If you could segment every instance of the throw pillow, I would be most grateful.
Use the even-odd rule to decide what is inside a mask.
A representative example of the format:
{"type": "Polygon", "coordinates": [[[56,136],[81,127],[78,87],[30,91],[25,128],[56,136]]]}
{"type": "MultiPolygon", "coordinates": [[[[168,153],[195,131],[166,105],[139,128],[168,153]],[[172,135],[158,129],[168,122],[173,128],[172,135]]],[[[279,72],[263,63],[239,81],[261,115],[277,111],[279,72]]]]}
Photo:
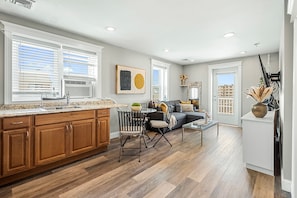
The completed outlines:
{"type": "Polygon", "coordinates": [[[160,105],[161,110],[166,113],[168,112],[168,106],[164,103],[162,102],[160,105]]]}
{"type": "Polygon", "coordinates": [[[181,104],[176,104],[175,107],[176,107],[175,110],[177,112],[182,112],[181,104]]]}
{"type": "Polygon", "coordinates": [[[199,100],[195,99],[192,99],[191,102],[196,109],[199,109],[199,100]]]}
{"type": "Polygon", "coordinates": [[[191,104],[191,101],[182,101],[179,103],[184,104],[191,104]]]}
{"type": "Polygon", "coordinates": [[[193,104],[181,104],[182,113],[183,112],[193,112],[193,104]]]}
{"type": "Polygon", "coordinates": [[[175,108],[175,105],[168,105],[168,109],[169,113],[170,113],[174,112],[175,108]]]}

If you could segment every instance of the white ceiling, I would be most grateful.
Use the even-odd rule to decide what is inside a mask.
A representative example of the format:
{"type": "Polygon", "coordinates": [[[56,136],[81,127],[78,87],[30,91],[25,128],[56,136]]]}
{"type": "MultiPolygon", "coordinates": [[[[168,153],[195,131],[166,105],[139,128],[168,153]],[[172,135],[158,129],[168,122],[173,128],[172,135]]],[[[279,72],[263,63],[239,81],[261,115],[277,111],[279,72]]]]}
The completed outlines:
{"type": "Polygon", "coordinates": [[[0,0],[0,12],[20,17],[79,34],[111,44],[168,60],[183,65],[246,56],[266,53],[277,52],[279,48],[282,21],[283,5],[283,0],[62,0],[36,0],[31,9],[12,4],[7,0],[0,0]],[[105,30],[106,26],[116,26],[116,32],[109,32],[105,30]],[[223,35],[228,32],[235,32],[235,36],[230,38],[224,38],[223,35]],[[193,63],[182,59],[194,59],[193,63]],[[241,51],[247,51],[244,55],[240,54],[241,51]],[[163,49],[169,49],[169,52],[165,53],[163,49]],[[254,43],[261,43],[257,48],[254,43]]]}

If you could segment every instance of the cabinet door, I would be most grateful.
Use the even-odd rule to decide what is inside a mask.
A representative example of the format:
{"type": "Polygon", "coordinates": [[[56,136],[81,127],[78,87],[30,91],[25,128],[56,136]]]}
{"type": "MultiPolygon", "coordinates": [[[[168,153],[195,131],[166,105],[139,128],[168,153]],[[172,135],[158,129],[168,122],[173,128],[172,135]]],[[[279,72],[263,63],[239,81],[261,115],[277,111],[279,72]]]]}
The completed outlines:
{"type": "Polygon", "coordinates": [[[66,123],[62,123],[58,124],[53,124],[35,127],[35,165],[41,165],[46,164],[60,160],[66,157],[67,152],[66,148],[67,142],[67,130],[69,130],[69,125],[66,123]]]}
{"type": "Polygon", "coordinates": [[[70,151],[70,155],[74,155],[79,154],[85,152],[89,150],[95,149],[96,144],[95,133],[95,120],[93,119],[87,119],[89,120],[72,121],[70,125],[70,151]]]}
{"type": "Polygon", "coordinates": [[[17,173],[26,170],[30,168],[30,132],[29,128],[25,128],[23,129],[17,129],[13,130],[3,131],[3,175],[9,175],[17,173]]]}
{"type": "MultiPolygon", "coordinates": [[[[2,172],[3,168],[2,170],[3,164],[3,160],[2,149],[2,145],[1,147],[0,145],[0,178],[1,178],[3,174],[2,172]]],[[[2,123],[1,119],[0,118],[0,128],[1,126],[0,131],[0,140],[1,146],[2,144],[3,146],[2,135],[3,137],[2,133],[3,134],[1,130],[2,130],[1,122],[2,123]]]]}
{"type": "Polygon", "coordinates": [[[101,117],[97,119],[97,147],[104,146],[104,145],[108,145],[110,141],[110,118],[108,117],[101,117]]]}

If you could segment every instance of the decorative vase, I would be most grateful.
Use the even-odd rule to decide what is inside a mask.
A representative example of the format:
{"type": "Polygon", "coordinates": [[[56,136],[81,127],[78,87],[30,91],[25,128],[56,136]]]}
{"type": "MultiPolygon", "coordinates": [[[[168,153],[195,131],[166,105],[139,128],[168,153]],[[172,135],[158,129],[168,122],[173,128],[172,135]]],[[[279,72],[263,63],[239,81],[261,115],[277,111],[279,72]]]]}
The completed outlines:
{"type": "Polygon", "coordinates": [[[185,85],[185,79],[183,79],[182,78],[181,83],[182,86],[185,85]]]}
{"type": "Polygon", "coordinates": [[[261,118],[265,117],[265,116],[267,113],[267,105],[264,104],[260,102],[257,102],[259,103],[253,105],[252,109],[252,113],[256,116],[254,117],[261,118]]]}

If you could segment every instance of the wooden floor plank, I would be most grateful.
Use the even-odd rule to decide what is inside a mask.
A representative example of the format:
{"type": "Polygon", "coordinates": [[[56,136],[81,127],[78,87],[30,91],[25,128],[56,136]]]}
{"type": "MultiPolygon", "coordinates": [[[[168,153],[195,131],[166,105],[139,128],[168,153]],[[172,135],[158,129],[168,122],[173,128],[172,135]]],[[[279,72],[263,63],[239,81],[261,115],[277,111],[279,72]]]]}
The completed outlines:
{"type": "MultiPolygon", "coordinates": [[[[105,198],[116,197],[122,198],[155,197],[179,197],[212,197],[219,198],[224,197],[231,198],[278,197],[283,198],[290,197],[290,194],[280,190],[280,177],[273,177],[251,170],[245,168],[242,159],[242,137],[241,128],[220,125],[220,133],[218,137],[214,128],[205,131],[203,138],[203,145],[200,144],[200,134],[193,132],[186,132],[183,143],[181,140],[181,129],[167,133],[166,136],[172,144],[172,147],[162,138],[155,148],[151,148],[154,142],[148,142],[150,148],[146,149],[143,147],[141,154],[141,162],[138,162],[138,156],[131,156],[123,157],[122,161],[118,163],[119,147],[119,139],[113,139],[109,147],[108,151],[88,158],[18,182],[0,188],[0,198],[21,197],[31,198],[36,197],[57,197],[66,198],[71,197],[84,198],[101,197],[105,198]]],[[[148,133],[152,136],[155,133],[148,133]]]]}
{"type": "Polygon", "coordinates": [[[176,186],[172,184],[165,181],[163,181],[160,185],[145,195],[144,198],[152,198],[161,197],[165,197],[174,189],[175,189],[176,186]]]}

